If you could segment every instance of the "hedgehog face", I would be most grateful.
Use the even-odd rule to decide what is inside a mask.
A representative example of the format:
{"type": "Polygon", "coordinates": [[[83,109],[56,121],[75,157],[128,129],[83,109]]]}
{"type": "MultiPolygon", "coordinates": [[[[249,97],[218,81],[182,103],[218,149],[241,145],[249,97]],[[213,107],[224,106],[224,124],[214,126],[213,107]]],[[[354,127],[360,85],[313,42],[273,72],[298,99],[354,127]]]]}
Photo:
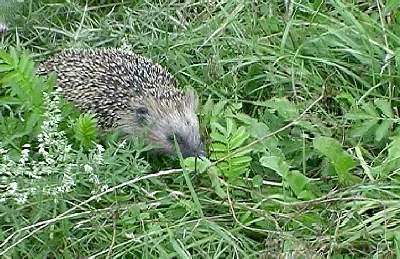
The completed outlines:
{"type": "MultiPolygon", "coordinates": [[[[205,148],[200,135],[198,118],[196,114],[197,106],[197,97],[193,91],[189,91],[183,96],[181,100],[171,102],[169,101],[163,103],[158,100],[158,105],[154,102],[147,106],[148,108],[148,113],[146,117],[148,120],[148,131],[147,135],[150,142],[159,147],[159,152],[172,156],[176,155],[175,140],[178,145],[183,157],[198,156],[202,157],[206,156],[205,148]]],[[[140,120],[138,115],[138,121],[140,120]]]]}

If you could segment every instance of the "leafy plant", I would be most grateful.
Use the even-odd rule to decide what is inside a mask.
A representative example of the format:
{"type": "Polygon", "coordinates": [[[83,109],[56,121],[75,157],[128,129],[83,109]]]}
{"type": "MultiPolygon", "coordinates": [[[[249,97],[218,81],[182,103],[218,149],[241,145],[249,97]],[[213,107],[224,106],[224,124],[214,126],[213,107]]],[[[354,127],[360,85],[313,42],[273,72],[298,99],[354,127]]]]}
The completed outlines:
{"type": "Polygon", "coordinates": [[[250,165],[252,159],[251,156],[247,155],[252,149],[240,149],[249,138],[249,135],[244,126],[237,126],[236,122],[231,118],[225,118],[225,126],[216,121],[211,123],[211,131],[210,135],[212,142],[209,149],[211,150],[210,159],[216,161],[223,158],[225,159],[218,163],[218,167],[224,176],[231,180],[233,180],[246,173],[250,165]]]}
{"type": "Polygon", "coordinates": [[[350,170],[354,168],[357,164],[353,159],[347,152],[343,150],[342,145],[335,139],[321,136],[314,139],[313,144],[315,148],[328,158],[329,162],[333,164],[336,173],[341,183],[345,183],[349,184],[359,181],[358,177],[349,173],[350,170]]]}
{"type": "Polygon", "coordinates": [[[20,52],[11,46],[8,53],[4,50],[0,51],[0,82],[1,86],[0,91],[0,115],[4,118],[0,123],[0,135],[4,136],[5,144],[29,142],[28,139],[34,138],[38,133],[43,120],[42,115],[44,112],[44,93],[52,91],[55,81],[55,77],[53,76],[46,80],[36,75],[35,74],[34,62],[31,59],[28,54],[20,52]]]}
{"type": "Polygon", "coordinates": [[[320,194],[319,188],[314,184],[307,177],[297,170],[290,170],[290,168],[286,161],[282,157],[272,156],[264,156],[260,158],[260,162],[262,166],[269,168],[276,172],[281,178],[284,185],[290,188],[298,199],[306,200],[310,200],[319,196],[320,194]]]}
{"type": "Polygon", "coordinates": [[[81,114],[76,120],[74,123],[73,127],[74,133],[74,137],[78,143],[80,145],[87,149],[93,147],[96,142],[97,134],[97,128],[96,119],[93,114],[81,114]]]}
{"type": "Polygon", "coordinates": [[[369,101],[362,104],[359,108],[352,112],[346,114],[346,118],[350,120],[355,123],[352,128],[352,135],[361,137],[370,134],[370,133],[374,135],[374,141],[380,141],[389,137],[393,131],[393,128],[397,127],[400,122],[400,119],[396,117],[393,111],[391,104],[388,100],[384,99],[375,99],[373,102],[369,101]]]}

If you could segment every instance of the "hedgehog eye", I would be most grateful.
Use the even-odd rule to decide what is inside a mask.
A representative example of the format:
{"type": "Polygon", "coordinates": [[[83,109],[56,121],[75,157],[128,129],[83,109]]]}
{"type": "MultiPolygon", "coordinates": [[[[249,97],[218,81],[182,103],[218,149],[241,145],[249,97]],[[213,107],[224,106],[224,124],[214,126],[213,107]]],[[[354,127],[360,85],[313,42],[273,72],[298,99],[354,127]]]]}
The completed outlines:
{"type": "Polygon", "coordinates": [[[139,107],[135,109],[136,120],[138,124],[143,125],[147,118],[147,116],[149,113],[148,109],[145,107],[139,107]]]}

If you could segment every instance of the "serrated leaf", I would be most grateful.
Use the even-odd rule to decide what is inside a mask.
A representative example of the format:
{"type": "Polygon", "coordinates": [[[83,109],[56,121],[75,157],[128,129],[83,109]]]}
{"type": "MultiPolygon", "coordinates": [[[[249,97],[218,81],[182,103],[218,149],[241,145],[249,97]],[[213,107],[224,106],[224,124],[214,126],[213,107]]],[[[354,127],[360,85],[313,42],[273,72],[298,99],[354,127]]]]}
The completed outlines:
{"type": "Polygon", "coordinates": [[[299,113],[296,105],[285,98],[274,98],[266,102],[267,106],[276,110],[279,116],[287,120],[291,120],[299,116],[299,113]]]}
{"type": "Polygon", "coordinates": [[[0,53],[0,59],[5,62],[5,63],[9,65],[14,69],[14,68],[11,56],[9,53],[2,51],[0,53]]]}
{"type": "Polygon", "coordinates": [[[241,165],[242,164],[247,164],[251,162],[252,161],[252,157],[248,156],[240,156],[242,157],[238,157],[230,159],[230,161],[229,161],[232,165],[237,166],[241,165]]]}
{"type": "Polygon", "coordinates": [[[242,113],[239,113],[235,115],[235,118],[242,122],[243,123],[249,125],[253,125],[251,124],[257,123],[257,120],[253,118],[246,114],[242,113]]]}
{"type": "Polygon", "coordinates": [[[275,156],[264,156],[260,158],[259,162],[260,162],[262,166],[269,168],[273,170],[281,176],[284,177],[287,173],[289,170],[289,166],[283,158],[275,156]]]}
{"type": "Polygon", "coordinates": [[[373,116],[369,114],[362,112],[354,112],[352,113],[348,113],[344,116],[348,119],[351,120],[367,120],[380,118],[376,116],[373,116]]]}
{"type": "Polygon", "coordinates": [[[206,171],[209,166],[211,165],[211,161],[205,158],[203,159],[201,159],[193,157],[189,157],[184,160],[184,164],[187,169],[194,171],[196,170],[198,173],[202,173],[206,171]]]}
{"type": "Polygon", "coordinates": [[[385,6],[384,11],[385,9],[385,15],[386,15],[391,12],[396,11],[400,6],[400,1],[398,0],[386,0],[385,6]]]}
{"type": "Polygon", "coordinates": [[[74,127],[74,136],[77,141],[84,147],[91,147],[97,136],[97,122],[95,116],[92,114],[81,114],[76,121],[74,127]]]}
{"type": "Polygon", "coordinates": [[[226,154],[222,152],[214,152],[212,153],[211,153],[209,157],[211,158],[209,159],[216,161],[214,160],[218,160],[226,156],[226,154]]]}
{"type": "Polygon", "coordinates": [[[17,69],[18,69],[19,73],[25,76],[24,70],[25,72],[25,70],[28,65],[29,61],[28,57],[25,55],[21,55],[17,69]]]}
{"type": "Polygon", "coordinates": [[[342,145],[336,140],[332,138],[322,136],[314,139],[313,143],[314,147],[327,157],[330,162],[334,165],[335,170],[338,175],[339,179],[343,182],[351,178],[348,172],[353,168],[354,168],[357,164],[347,152],[343,150],[342,145]]]}
{"type": "Polygon", "coordinates": [[[22,103],[20,99],[8,96],[3,96],[5,97],[0,97],[0,105],[21,105],[22,103]]]}
{"type": "Polygon", "coordinates": [[[359,124],[356,124],[351,131],[352,135],[355,136],[364,136],[370,129],[376,125],[379,121],[378,119],[374,119],[370,120],[366,120],[359,124]]]}
{"type": "Polygon", "coordinates": [[[381,110],[383,114],[389,118],[393,118],[394,117],[392,109],[390,102],[384,99],[377,99],[375,100],[374,101],[375,105],[381,110]]]}
{"type": "Polygon", "coordinates": [[[388,135],[389,130],[392,126],[393,122],[390,120],[383,120],[382,122],[377,128],[375,132],[375,140],[379,142],[380,141],[385,137],[388,135]]]}
{"type": "Polygon", "coordinates": [[[219,133],[214,131],[215,132],[210,133],[210,136],[214,143],[215,142],[220,142],[226,144],[228,143],[228,139],[223,135],[219,133]]]}
{"type": "Polygon", "coordinates": [[[233,119],[229,118],[227,118],[226,121],[226,137],[227,137],[231,136],[233,132],[234,132],[236,127],[235,128],[235,123],[233,119]]]}
{"type": "Polygon", "coordinates": [[[242,165],[240,166],[229,167],[229,170],[226,170],[226,171],[225,175],[229,178],[233,180],[248,171],[248,165],[242,165]]]}
{"type": "Polygon", "coordinates": [[[213,131],[217,130],[226,137],[227,137],[227,133],[225,128],[220,124],[217,122],[213,122],[212,121],[211,126],[213,130],[213,131]]]}
{"type": "Polygon", "coordinates": [[[223,109],[224,108],[228,101],[229,100],[222,100],[220,101],[213,106],[212,115],[214,116],[218,116],[222,113],[223,109]]]}
{"type": "Polygon", "coordinates": [[[13,67],[7,64],[0,64],[0,73],[3,72],[7,72],[13,70],[13,67]]]}
{"type": "Polygon", "coordinates": [[[269,133],[269,127],[264,123],[256,122],[250,126],[249,132],[251,136],[255,138],[259,138],[263,137],[269,133]]]}
{"type": "Polygon", "coordinates": [[[12,62],[11,64],[12,64],[14,68],[17,68],[19,63],[19,59],[17,51],[14,47],[10,47],[9,51],[12,62]]]}
{"type": "Polygon", "coordinates": [[[380,117],[378,112],[377,111],[375,107],[372,103],[368,102],[367,103],[363,103],[361,107],[365,112],[373,117],[377,117],[378,118],[380,117]]]}
{"type": "Polygon", "coordinates": [[[38,110],[34,110],[28,117],[26,120],[25,125],[25,133],[26,131],[28,135],[29,134],[34,130],[34,128],[38,123],[41,119],[41,112],[38,110]]]}
{"type": "Polygon", "coordinates": [[[210,150],[213,152],[225,152],[227,148],[225,144],[219,143],[212,143],[210,146],[210,150]]]}
{"type": "Polygon", "coordinates": [[[2,78],[1,78],[0,82],[5,85],[7,85],[13,82],[18,80],[19,75],[17,71],[13,71],[8,73],[2,78]]]}

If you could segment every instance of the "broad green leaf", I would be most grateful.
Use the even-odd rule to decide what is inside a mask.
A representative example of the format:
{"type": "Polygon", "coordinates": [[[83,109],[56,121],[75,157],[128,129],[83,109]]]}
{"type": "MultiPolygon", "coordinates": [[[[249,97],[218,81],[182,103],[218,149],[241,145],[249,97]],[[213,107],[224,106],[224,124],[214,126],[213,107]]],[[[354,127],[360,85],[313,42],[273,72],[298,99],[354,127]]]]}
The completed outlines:
{"type": "Polygon", "coordinates": [[[289,101],[285,98],[274,98],[266,102],[267,106],[276,110],[279,116],[287,120],[291,120],[294,119],[299,116],[299,113],[297,108],[295,104],[289,101]]]}
{"type": "Polygon", "coordinates": [[[370,129],[376,125],[379,121],[378,119],[372,119],[370,120],[366,120],[363,122],[359,124],[356,124],[351,131],[351,135],[359,137],[365,135],[370,129]]]}
{"type": "Polygon", "coordinates": [[[381,110],[384,115],[390,118],[392,118],[394,117],[393,112],[391,105],[388,100],[382,99],[378,99],[374,100],[375,105],[381,110]]]}
{"type": "Polygon", "coordinates": [[[216,167],[212,167],[208,170],[207,174],[208,172],[209,177],[215,192],[221,199],[226,199],[227,195],[223,188],[223,182],[222,184],[220,177],[219,179],[218,171],[216,167]]]}
{"type": "Polygon", "coordinates": [[[393,137],[393,139],[389,146],[388,151],[388,155],[387,160],[390,160],[400,158],[400,136],[395,136],[397,137],[393,137]]]}
{"type": "Polygon", "coordinates": [[[297,196],[299,199],[306,200],[311,200],[316,198],[317,196],[310,190],[304,189],[306,190],[301,191],[297,196]]]}
{"type": "Polygon", "coordinates": [[[393,122],[390,120],[383,120],[382,122],[377,128],[375,132],[375,139],[376,141],[380,141],[385,137],[388,135],[389,130],[392,126],[393,122]]]}
{"type": "Polygon", "coordinates": [[[297,171],[288,171],[286,175],[285,180],[296,195],[296,196],[304,190],[309,181],[303,174],[297,171]]]}
{"type": "Polygon", "coordinates": [[[236,149],[241,146],[242,146],[243,143],[248,139],[249,135],[246,131],[246,128],[243,126],[242,126],[235,132],[233,137],[229,140],[230,147],[232,150],[236,149]]]}
{"type": "MultiPolygon", "coordinates": [[[[269,133],[270,133],[269,127],[264,123],[257,122],[252,124],[248,130],[249,133],[252,138],[259,139],[264,137],[269,133]]],[[[253,149],[256,149],[261,151],[266,149],[266,148],[270,150],[275,149],[278,145],[278,140],[276,136],[272,136],[270,137],[265,139],[261,142],[253,146],[253,149]]]]}
{"type": "Polygon", "coordinates": [[[371,172],[373,175],[380,176],[385,176],[389,173],[393,171],[398,169],[400,166],[400,136],[395,136],[389,146],[387,158],[382,162],[378,164],[378,165],[371,168],[371,172]]]}
{"type": "Polygon", "coordinates": [[[250,135],[255,138],[261,138],[268,134],[270,131],[268,126],[264,123],[256,122],[250,126],[249,131],[250,135]]]}
{"type": "Polygon", "coordinates": [[[255,175],[252,180],[253,186],[253,187],[258,188],[262,186],[263,182],[263,178],[259,175],[255,175]]]}
{"type": "Polygon", "coordinates": [[[332,164],[334,165],[336,173],[337,173],[339,178],[342,182],[347,180],[351,178],[348,172],[353,168],[354,168],[357,164],[347,152],[343,150],[342,145],[336,140],[332,138],[322,136],[314,139],[313,143],[314,147],[327,157],[332,164]]]}
{"type": "Polygon", "coordinates": [[[284,177],[287,173],[289,170],[289,166],[283,158],[275,156],[264,156],[259,159],[262,166],[269,168],[273,170],[278,173],[281,177],[284,177]]]}

